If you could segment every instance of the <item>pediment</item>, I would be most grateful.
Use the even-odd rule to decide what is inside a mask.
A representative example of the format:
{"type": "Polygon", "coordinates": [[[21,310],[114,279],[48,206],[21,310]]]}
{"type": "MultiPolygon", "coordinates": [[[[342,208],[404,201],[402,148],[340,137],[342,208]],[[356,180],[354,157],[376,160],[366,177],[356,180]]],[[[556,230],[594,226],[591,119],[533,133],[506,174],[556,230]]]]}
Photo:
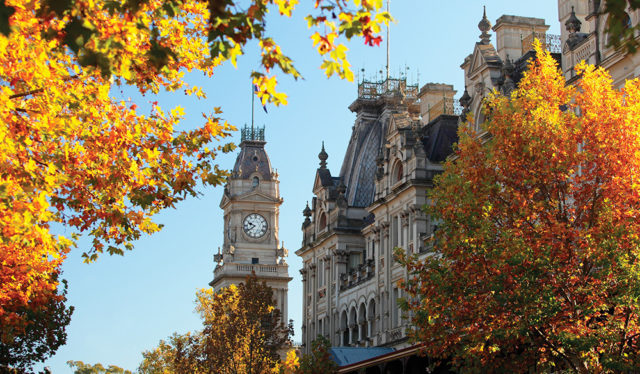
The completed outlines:
{"type": "Polygon", "coordinates": [[[477,44],[472,55],[470,69],[469,67],[469,72],[474,72],[484,65],[485,65],[483,56],[481,51],[477,44]]]}
{"type": "Polygon", "coordinates": [[[219,205],[222,208],[228,204],[231,200],[229,196],[225,193],[223,196],[219,205]]]}
{"type": "Polygon", "coordinates": [[[409,115],[405,112],[402,113],[395,114],[390,117],[389,124],[386,135],[388,137],[400,131],[398,129],[403,129],[411,126],[411,119],[409,115]]]}
{"type": "Polygon", "coordinates": [[[313,190],[314,192],[324,188],[333,186],[333,179],[329,170],[325,168],[319,168],[316,173],[314,181],[313,190]]]}
{"type": "Polygon", "coordinates": [[[389,124],[387,128],[387,131],[386,136],[388,137],[398,132],[398,124],[396,120],[396,115],[392,115],[389,120],[389,124]]]}
{"type": "Polygon", "coordinates": [[[280,200],[257,190],[253,190],[241,195],[235,196],[233,200],[239,200],[257,202],[276,202],[280,200]]]}
{"type": "Polygon", "coordinates": [[[282,200],[266,194],[260,191],[252,190],[240,195],[230,196],[225,194],[221,201],[220,206],[223,210],[229,203],[236,202],[243,201],[241,202],[264,203],[281,203],[282,200]]]}
{"type": "Polygon", "coordinates": [[[323,188],[321,179],[318,173],[316,173],[313,186],[313,191],[317,191],[319,189],[323,188]]]}
{"type": "Polygon", "coordinates": [[[476,72],[495,65],[501,65],[501,60],[494,47],[490,44],[483,44],[477,43],[474,49],[471,59],[471,63],[468,71],[470,75],[476,72]]]}

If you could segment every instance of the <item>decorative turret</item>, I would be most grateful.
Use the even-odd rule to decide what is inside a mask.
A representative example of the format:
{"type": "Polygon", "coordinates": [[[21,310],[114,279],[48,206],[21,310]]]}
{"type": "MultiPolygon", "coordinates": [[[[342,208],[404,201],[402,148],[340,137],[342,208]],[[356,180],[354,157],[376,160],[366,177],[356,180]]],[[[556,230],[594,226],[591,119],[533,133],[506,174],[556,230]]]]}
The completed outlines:
{"type": "Polygon", "coordinates": [[[575,34],[576,32],[580,32],[581,28],[581,22],[577,17],[575,13],[574,7],[572,5],[571,10],[572,8],[570,16],[566,22],[565,23],[566,30],[571,34],[575,34]]]}
{"type": "Polygon", "coordinates": [[[460,97],[459,101],[460,105],[462,105],[465,110],[468,110],[471,103],[472,99],[468,92],[466,86],[462,96],[460,97]]]}
{"type": "Polygon", "coordinates": [[[310,223],[310,218],[312,214],[307,200],[306,206],[302,212],[305,219],[303,223],[303,227],[305,227],[309,225],[310,223]]]}
{"type": "Polygon", "coordinates": [[[502,71],[504,79],[502,87],[502,92],[506,95],[511,93],[515,88],[515,83],[513,79],[513,75],[515,70],[515,68],[511,60],[507,55],[502,71]]]}
{"type": "Polygon", "coordinates": [[[322,143],[322,147],[321,151],[318,155],[318,157],[320,160],[320,168],[325,169],[327,164],[326,161],[328,159],[328,155],[325,150],[324,145],[324,140],[322,143]]]}
{"type": "Polygon", "coordinates": [[[479,21],[478,27],[481,32],[481,35],[479,36],[481,40],[480,44],[489,44],[490,42],[491,34],[487,32],[491,29],[491,24],[486,15],[486,8],[487,7],[483,6],[483,17],[480,22],[479,21]]]}
{"type": "Polygon", "coordinates": [[[573,5],[571,8],[571,12],[568,18],[565,23],[566,30],[569,34],[567,37],[566,43],[571,50],[572,50],[583,40],[588,36],[588,34],[580,32],[581,28],[581,21],[576,15],[573,5]]]}

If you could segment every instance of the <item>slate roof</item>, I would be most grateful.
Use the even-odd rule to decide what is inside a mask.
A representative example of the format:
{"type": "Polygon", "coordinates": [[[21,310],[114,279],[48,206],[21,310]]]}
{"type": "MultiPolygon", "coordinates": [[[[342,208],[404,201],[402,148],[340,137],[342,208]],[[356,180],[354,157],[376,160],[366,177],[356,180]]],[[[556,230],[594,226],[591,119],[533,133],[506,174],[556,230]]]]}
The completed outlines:
{"type": "Polygon", "coordinates": [[[485,61],[488,66],[501,67],[502,64],[502,60],[493,46],[494,45],[488,44],[476,43],[477,47],[481,53],[485,61]]]}
{"type": "Polygon", "coordinates": [[[366,348],[354,347],[331,347],[329,351],[331,359],[339,365],[337,366],[344,366],[363,361],[395,351],[395,349],[388,347],[370,347],[366,348]]]}
{"type": "Polygon", "coordinates": [[[320,180],[322,186],[325,187],[329,187],[334,186],[334,181],[329,170],[330,169],[322,168],[318,168],[317,173],[320,180]]]}
{"type": "Polygon", "coordinates": [[[257,171],[264,180],[271,180],[272,178],[270,160],[264,148],[265,143],[267,142],[255,140],[245,140],[240,145],[241,150],[236,159],[236,162],[233,169],[234,177],[245,179],[250,177],[250,175],[257,171]]]}
{"type": "Polygon", "coordinates": [[[376,158],[384,140],[384,135],[386,131],[387,124],[377,120],[375,121],[363,121],[357,124],[352,133],[351,138],[344,159],[340,173],[340,176],[347,187],[346,193],[348,205],[356,207],[365,207],[369,205],[373,202],[375,187],[376,158]]]}
{"type": "Polygon", "coordinates": [[[443,162],[452,152],[452,145],[458,141],[457,129],[458,119],[459,117],[455,115],[441,115],[427,125],[423,129],[423,140],[425,152],[429,160],[433,162],[443,162]]]}

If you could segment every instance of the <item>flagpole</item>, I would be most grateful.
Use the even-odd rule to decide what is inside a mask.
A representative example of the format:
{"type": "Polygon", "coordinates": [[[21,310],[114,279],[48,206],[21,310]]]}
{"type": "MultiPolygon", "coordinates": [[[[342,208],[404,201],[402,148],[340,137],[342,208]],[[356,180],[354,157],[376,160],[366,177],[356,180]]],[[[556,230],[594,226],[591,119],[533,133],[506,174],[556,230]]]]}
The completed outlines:
{"type": "Polygon", "coordinates": [[[251,111],[252,116],[251,119],[251,135],[253,139],[254,129],[254,105],[255,91],[253,81],[251,84],[252,99],[251,108],[252,106],[251,111]]]}

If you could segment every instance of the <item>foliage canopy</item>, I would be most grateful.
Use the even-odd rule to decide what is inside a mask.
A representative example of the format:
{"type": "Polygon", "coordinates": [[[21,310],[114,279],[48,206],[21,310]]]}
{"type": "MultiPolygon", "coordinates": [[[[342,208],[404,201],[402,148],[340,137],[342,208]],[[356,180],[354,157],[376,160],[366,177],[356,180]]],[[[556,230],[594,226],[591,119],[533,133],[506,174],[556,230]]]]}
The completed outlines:
{"type": "Polygon", "coordinates": [[[640,81],[631,79],[621,90],[612,89],[612,79],[605,70],[581,63],[575,68],[581,79],[574,86],[567,86],[553,59],[537,45],[537,59],[531,63],[518,88],[508,98],[495,92],[486,100],[484,108],[487,119],[476,132],[472,125],[461,127],[455,158],[447,161],[430,198],[429,214],[441,222],[436,236],[435,253],[422,261],[407,256],[403,259],[411,274],[404,286],[410,295],[405,306],[413,312],[414,338],[424,342],[428,356],[452,359],[454,365],[468,372],[487,370],[524,372],[533,367],[542,370],[568,369],[583,373],[639,370],[640,334],[640,182],[640,81]]]}
{"type": "MultiPolygon", "coordinates": [[[[113,0],[0,0],[0,177],[0,325],[17,327],[10,330],[15,336],[24,332],[25,318],[19,311],[48,303],[57,286],[54,275],[80,233],[93,240],[82,256],[93,262],[101,253],[124,254],[141,235],[155,233],[162,227],[151,219],[164,209],[171,208],[186,197],[197,195],[198,185],[219,185],[227,174],[215,164],[216,153],[232,151],[233,144],[218,144],[235,128],[220,118],[220,108],[203,114],[203,123],[190,131],[180,127],[184,113],[180,106],[166,111],[154,102],[150,113],[141,113],[136,104],[112,98],[110,91],[116,85],[129,85],[144,93],[180,92],[200,98],[207,97],[201,88],[188,85],[184,80],[185,73],[199,71],[210,77],[218,66],[228,62],[234,64],[252,39],[257,42],[262,58],[252,77],[263,103],[286,104],[286,95],[276,91],[275,68],[296,78],[301,75],[267,32],[267,16],[270,9],[289,17],[298,0],[251,0],[240,5],[231,0],[113,0]],[[54,235],[51,226],[63,226],[70,230],[67,236],[54,235]]],[[[311,37],[324,59],[322,66],[328,75],[353,78],[346,56],[346,47],[339,43],[339,37],[361,36],[368,44],[378,44],[380,25],[389,19],[388,13],[379,11],[383,1],[316,0],[315,13],[306,17],[310,26],[320,29],[311,37]]]]}
{"type": "Polygon", "coordinates": [[[278,373],[282,367],[279,355],[291,346],[289,336],[293,334],[293,326],[282,324],[280,311],[274,307],[273,290],[253,275],[237,286],[232,285],[214,293],[209,289],[200,291],[197,296],[197,309],[203,320],[204,330],[183,335],[174,334],[168,342],[162,341],[157,348],[143,353],[144,358],[139,368],[140,374],[171,373],[184,373],[255,374],[278,373]]]}

